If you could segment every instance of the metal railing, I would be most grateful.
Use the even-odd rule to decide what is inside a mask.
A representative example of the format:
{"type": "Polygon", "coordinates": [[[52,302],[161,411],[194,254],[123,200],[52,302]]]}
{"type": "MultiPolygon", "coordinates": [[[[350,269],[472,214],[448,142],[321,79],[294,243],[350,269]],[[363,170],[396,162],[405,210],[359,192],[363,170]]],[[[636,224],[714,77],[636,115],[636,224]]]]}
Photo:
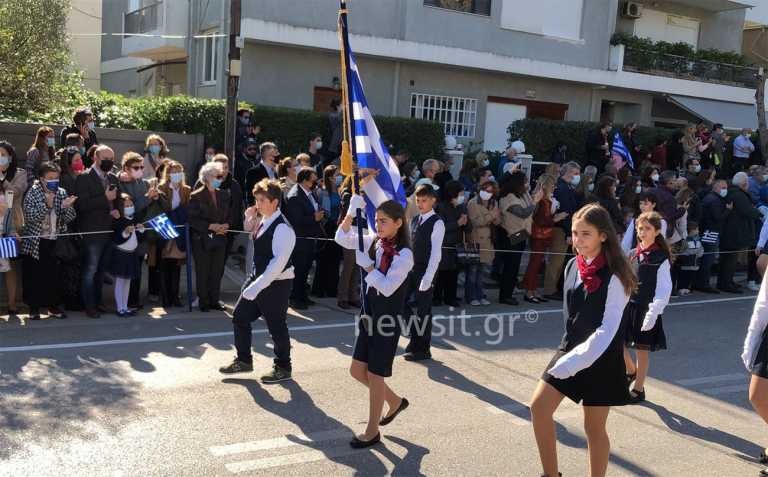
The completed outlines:
{"type": "Polygon", "coordinates": [[[756,88],[757,82],[756,76],[758,72],[758,68],[699,60],[695,60],[681,56],[660,53],[649,50],[625,47],[623,70],[641,72],[661,76],[668,76],[685,79],[738,86],[750,88],[756,88]]]}
{"type": "Polygon", "coordinates": [[[124,21],[124,32],[126,35],[135,34],[144,34],[156,30],[162,26],[163,18],[163,2],[161,0],[153,4],[125,14],[124,21]]]}

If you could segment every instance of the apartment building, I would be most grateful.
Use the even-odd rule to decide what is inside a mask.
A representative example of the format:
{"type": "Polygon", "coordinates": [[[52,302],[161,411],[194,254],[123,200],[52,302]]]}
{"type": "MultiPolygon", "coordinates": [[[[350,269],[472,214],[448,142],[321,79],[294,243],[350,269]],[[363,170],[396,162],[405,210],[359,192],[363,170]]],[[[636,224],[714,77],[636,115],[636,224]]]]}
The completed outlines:
{"type": "MultiPolygon", "coordinates": [[[[507,142],[507,125],[520,117],[629,122],[675,127],[700,118],[735,128],[754,126],[754,69],[660,57],[650,68],[641,52],[610,43],[616,31],[671,42],[685,41],[695,48],[741,52],[745,14],[755,0],[677,0],[632,2],[608,0],[356,0],[349,2],[350,41],[357,56],[370,106],[378,114],[435,119],[462,142],[480,144],[487,150],[503,149],[507,142]]],[[[103,0],[104,32],[119,31],[129,35],[102,37],[102,88],[135,95],[184,93],[204,97],[224,97],[229,2],[225,0],[103,0]]],[[[336,0],[243,0],[241,29],[242,61],[241,99],[257,104],[323,111],[338,93],[339,71],[336,0]]]]}

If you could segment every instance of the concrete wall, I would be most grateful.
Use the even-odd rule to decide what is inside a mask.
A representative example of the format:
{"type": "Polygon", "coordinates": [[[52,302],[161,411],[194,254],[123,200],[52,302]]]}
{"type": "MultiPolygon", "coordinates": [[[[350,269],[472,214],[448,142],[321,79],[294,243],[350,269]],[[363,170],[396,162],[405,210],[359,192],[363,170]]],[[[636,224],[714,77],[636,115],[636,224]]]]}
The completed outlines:
{"type": "MultiPolygon", "coordinates": [[[[128,6],[127,0],[101,0],[102,20],[102,33],[123,33],[123,18],[128,6]]],[[[101,52],[100,56],[102,62],[122,57],[122,38],[119,36],[113,36],[108,34],[101,37],[101,52]]]]}
{"type": "MultiPolygon", "coordinates": [[[[184,165],[186,171],[192,171],[194,164],[204,155],[204,136],[173,133],[158,132],[166,141],[170,150],[170,157],[184,165]]],[[[143,152],[145,139],[152,132],[146,131],[97,128],[96,133],[101,144],[109,145],[115,152],[118,164],[124,152],[132,151],[143,152]]],[[[0,138],[10,141],[17,150],[20,161],[24,161],[29,145],[33,142],[35,134],[41,124],[12,123],[0,122],[0,138]]],[[[48,125],[56,131],[57,136],[62,127],[57,125],[48,125]]],[[[188,181],[192,178],[188,176],[188,181]]]]}

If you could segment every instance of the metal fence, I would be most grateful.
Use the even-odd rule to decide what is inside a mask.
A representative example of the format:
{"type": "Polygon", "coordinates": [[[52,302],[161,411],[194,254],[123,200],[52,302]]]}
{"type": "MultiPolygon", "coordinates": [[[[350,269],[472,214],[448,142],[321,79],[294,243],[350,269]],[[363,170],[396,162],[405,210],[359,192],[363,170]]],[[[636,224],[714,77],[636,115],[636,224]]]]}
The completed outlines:
{"type": "Polygon", "coordinates": [[[163,1],[158,2],[125,14],[124,23],[124,34],[143,34],[157,29],[162,25],[163,19],[163,1]]]}
{"type": "Polygon", "coordinates": [[[660,53],[653,51],[626,47],[624,57],[624,70],[640,72],[663,76],[670,76],[685,79],[726,84],[751,88],[755,88],[757,84],[756,76],[758,72],[757,68],[700,60],[695,60],[681,56],[660,53]]]}

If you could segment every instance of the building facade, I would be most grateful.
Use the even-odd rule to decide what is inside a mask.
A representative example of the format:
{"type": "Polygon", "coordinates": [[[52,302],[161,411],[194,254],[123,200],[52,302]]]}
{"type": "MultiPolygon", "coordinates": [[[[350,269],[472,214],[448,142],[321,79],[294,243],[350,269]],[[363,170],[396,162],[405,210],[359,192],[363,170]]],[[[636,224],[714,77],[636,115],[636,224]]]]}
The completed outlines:
{"type": "MultiPolygon", "coordinates": [[[[712,113],[725,111],[727,126],[740,127],[754,123],[752,70],[692,62],[672,71],[659,64],[650,69],[638,61],[643,53],[610,44],[614,33],[627,33],[660,41],[687,42],[694,48],[740,52],[747,2],[726,0],[692,0],[629,2],[614,0],[535,0],[521,8],[518,0],[362,0],[350,2],[349,18],[352,48],[356,54],[370,106],[378,114],[435,119],[444,123],[446,133],[489,150],[501,149],[507,144],[507,125],[524,117],[595,121],[608,120],[675,127],[693,120],[719,121],[712,113]]],[[[172,94],[176,91],[202,97],[224,97],[225,89],[229,1],[223,0],[104,0],[104,28],[132,32],[140,26],[152,37],[102,37],[102,87],[129,94],[172,94]],[[150,18],[143,26],[135,17],[150,18]]],[[[339,63],[337,27],[338,0],[243,0],[241,25],[242,65],[240,99],[256,104],[323,111],[338,93],[339,63]]]]}

